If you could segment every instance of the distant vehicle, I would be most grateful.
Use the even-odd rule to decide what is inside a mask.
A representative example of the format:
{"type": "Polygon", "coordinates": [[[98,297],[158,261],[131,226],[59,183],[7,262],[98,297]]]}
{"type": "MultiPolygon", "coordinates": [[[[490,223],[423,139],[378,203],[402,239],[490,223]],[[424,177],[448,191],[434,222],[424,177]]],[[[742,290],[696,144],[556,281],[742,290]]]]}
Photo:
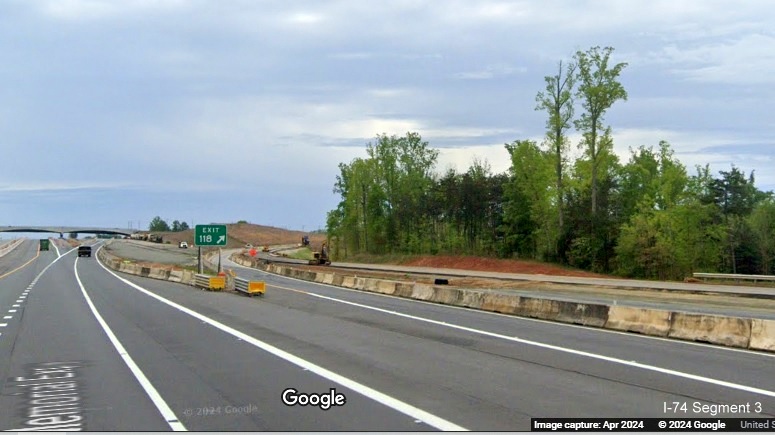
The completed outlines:
{"type": "Polygon", "coordinates": [[[302,236],[301,240],[302,240],[301,244],[303,245],[301,246],[309,246],[310,242],[309,241],[309,236],[305,235],[306,236],[302,236]]]}
{"type": "Polygon", "coordinates": [[[91,257],[92,250],[91,246],[79,246],[78,249],[78,257],[82,257],[83,256],[87,257],[91,257]]]}
{"type": "Polygon", "coordinates": [[[186,248],[187,250],[188,246],[188,245],[186,241],[183,241],[179,242],[179,248],[186,248]]]}
{"type": "Polygon", "coordinates": [[[40,239],[39,243],[40,249],[40,251],[47,251],[49,250],[49,246],[50,244],[48,239],[40,239]]]}

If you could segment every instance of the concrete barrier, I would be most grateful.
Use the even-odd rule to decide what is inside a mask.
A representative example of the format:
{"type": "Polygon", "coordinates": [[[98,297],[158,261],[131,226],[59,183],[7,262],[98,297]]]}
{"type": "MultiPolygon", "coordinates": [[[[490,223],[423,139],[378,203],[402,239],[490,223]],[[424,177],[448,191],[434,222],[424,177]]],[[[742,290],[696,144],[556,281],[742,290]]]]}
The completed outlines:
{"type": "Polygon", "coordinates": [[[775,351],[775,320],[752,319],[751,334],[749,348],[756,350],[775,351]]]}
{"type": "Polygon", "coordinates": [[[411,299],[415,286],[419,284],[414,283],[404,282],[397,282],[395,292],[392,294],[395,296],[409,298],[411,299]]]}
{"type": "Polygon", "coordinates": [[[558,313],[556,317],[557,321],[595,327],[602,327],[607,323],[609,307],[607,305],[595,304],[586,304],[562,301],[558,301],[558,313]]]}
{"type": "Polygon", "coordinates": [[[559,306],[557,301],[530,297],[519,297],[519,305],[515,307],[513,314],[545,320],[556,320],[559,313],[559,306]]]}
{"type": "Polygon", "coordinates": [[[667,337],[718,344],[734,347],[748,348],[751,335],[751,319],[738,318],[721,316],[696,314],[677,312],[673,312],[670,331],[667,337]]]}
{"type": "MultiPolygon", "coordinates": [[[[484,309],[483,306],[484,294],[479,291],[463,289],[462,292],[462,298],[459,304],[465,307],[475,309],[484,309]]],[[[513,298],[513,299],[517,300],[519,299],[513,298]]]]}
{"type": "MultiPolygon", "coordinates": [[[[434,290],[432,285],[416,283],[412,287],[410,292],[408,296],[402,296],[419,300],[428,301],[432,301],[434,294],[434,290]]],[[[405,287],[401,289],[407,289],[405,287]]]]}
{"type": "MultiPolygon", "coordinates": [[[[509,314],[513,314],[520,303],[520,298],[516,296],[494,293],[486,293],[480,295],[480,306],[482,310],[490,311],[509,314]]],[[[473,296],[469,296],[470,300],[473,296]]]]}
{"type": "Polygon", "coordinates": [[[179,283],[183,281],[183,271],[179,270],[170,270],[170,275],[168,279],[173,282],[177,282],[179,283]]]}
{"type": "Polygon", "coordinates": [[[452,288],[443,286],[433,286],[433,296],[431,301],[444,304],[451,305],[457,305],[458,301],[462,299],[460,290],[456,288],[452,288]]]}
{"type": "Polygon", "coordinates": [[[315,280],[339,286],[387,294],[403,297],[545,320],[603,328],[626,332],[636,332],[641,334],[702,342],[758,350],[775,351],[775,320],[766,320],[706,315],[613,305],[589,304],[465,289],[443,286],[393,281],[335,274],[320,276],[309,276],[302,273],[294,273],[283,267],[261,265],[264,270],[288,276],[293,274],[301,279],[315,280]]]}
{"type": "Polygon", "coordinates": [[[381,280],[377,282],[377,291],[384,294],[393,295],[396,290],[397,282],[381,280]]]}
{"type": "Polygon", "coordinates": [[[670,311],[627,307],[615,305],[608,308],[608,317],[604,328],[609,329],[630,332],[635,332],[647,335],[666,337],[670,331],[672,314],[670,311]]]}
{"type": "Polygon", "coordinates": [[[380,280],[373,278],[366,278],[364,280],[362,289],[372,292],[381,292],[379,289],[378,283],[380,280]]]}

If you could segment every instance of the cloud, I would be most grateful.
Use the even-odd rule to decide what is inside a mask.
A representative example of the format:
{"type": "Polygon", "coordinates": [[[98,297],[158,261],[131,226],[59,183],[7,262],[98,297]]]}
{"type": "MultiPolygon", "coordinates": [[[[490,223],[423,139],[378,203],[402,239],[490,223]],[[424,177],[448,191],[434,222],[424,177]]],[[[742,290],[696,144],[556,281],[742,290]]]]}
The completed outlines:
{"type": "Polygon", "coordinates": [[[772,73],[775,68],[775,36],[757,33],[743,36],[732,41],[716,42],[689,48],[680,48],[675,45],[668,46],[661,51],[661,58],[664,62],[672,65],[671,71],[692,81],[707,83],[738,84],[770,84],[775,83],[775,77],[772,73]]]}
{"type": "Polygon", "coordinates": [[[503,64],[487,65],[484,69],[473,71],[457,73],[453,77],[466,80],[489,80],[489,79],[505,77],[519,73],[523,73],[527,72],[527,68],[523,67],[514,67],[503,64]]]}
{"type": "Polygon", "coordinates": [[[123,0],[118,2],[109,0],[45,0],[36,3],[44,14],[53,18],[68,21],[88,21],[99,20],[121,16],[145,14],[155,12],[168,12],[178,10],[185,6],[187,2],[180,0],[123,0]]]}

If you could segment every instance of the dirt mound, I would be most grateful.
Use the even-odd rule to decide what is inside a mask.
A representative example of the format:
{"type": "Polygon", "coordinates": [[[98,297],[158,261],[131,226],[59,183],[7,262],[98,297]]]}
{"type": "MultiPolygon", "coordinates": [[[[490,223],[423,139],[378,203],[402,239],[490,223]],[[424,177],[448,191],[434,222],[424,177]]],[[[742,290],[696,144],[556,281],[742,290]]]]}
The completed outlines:
{"type": "Polygon", "coordinates": [[[425,267],[458,269],[495,272],[511,273],[552,275],[565,276],[606,278],[607,276],[584,271],[565,268],[561,266],[532,261],[465,256],[425,256],[402,263],[403,265],[425,267]]]}
{"type": "MultiPolygon", "coordinates": [[[[248,223],[237,223],[235,224],[226,224],[227,230],[227,248],[240,248],[249,243],[256,246],[300,243],[302,235],[309,235],[310,242],[315,248],[327,239],[324,234],[311,234],[300,231],[291,230],[248,223]]],[[[167,232],[157,233],[162,235],[165,243],[177,244],[182,241],[186,241],[189,245],[193,246],[194,242],[194,229],[178,232],[167,232]]]]}

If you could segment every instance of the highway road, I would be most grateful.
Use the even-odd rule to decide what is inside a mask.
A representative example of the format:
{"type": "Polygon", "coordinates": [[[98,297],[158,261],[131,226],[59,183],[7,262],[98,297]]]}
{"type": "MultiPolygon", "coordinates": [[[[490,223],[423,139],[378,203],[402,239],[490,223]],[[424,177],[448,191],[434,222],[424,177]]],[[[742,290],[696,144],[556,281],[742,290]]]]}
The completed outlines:
{"type": "MultiPolygon", "coordinates": [[[[134,430],[260,431],[375,430],[529,430],[532,417],[711,417],[716,405],[748,405],[748,412],[734,416],[775,417],[775,355],[759,353],[524,319],[353,291],[266,274],[232,265],[241,277],[264,279],[269,286],[265,297],[251,298],[228,292],[207,292],[184,285],[114,273],[101,266],[96,258],[76,258],[72,251],[59,257],[57,250],[42,253],[24,268],[0,278],[0,430],[46,429],[103,431],[134,430]],[[295,391],[312,397],[325,405],[315,406],[293,404],[295,391]],[[664,410],[671,402],[688,403],[687,413],[664,410]],[[694,403],[707,406],[705,412],[693,413],[694,403]]],[[[14,257],[0,259],[0,263],[21,262],[34,251],[34,244],[14,257]]]]}
{"type": "MultiPolygon", "coordinates": [[[[609,287],[611,280],[605,279],[516,274],[450,269],[388,265],[373,265],[350,263],[334,263],[330,268],[340,273],[360,275],[372,271],[402,273],[394,279],[412,281],[423,275],[449,278],[451,285],[466,288],[466,284],[459,284],[459,279],[472,277],[496,279],[519,283],[507,289],[475,287],[471,289],[495,293],[556,300],[586,304],[621,305],[643,308],[726,316],[766,319],[775,319],[775,289],[771,287],[733,286],[633,280],[634,286],[626,285],[627,280],[613,280],[621,284],[621,288],[609,287]],[[653,290],[671,288],[674,284],[680,286],[670,290],[653,290]],[[654,289],[646,287],[644,283],[651,283],[654,289]],[[348,267],[348,269],[337,269],[337,267],[348,267]]],[[[258,252],[259,257],[278,264],[305,265],[305,261],[273,256],[258,252]]],[[[224,256],[241,251],[240,249],[224,250],[224,256]]],[[[150,251],[145,256],[154,256],[150,251]]]]}

